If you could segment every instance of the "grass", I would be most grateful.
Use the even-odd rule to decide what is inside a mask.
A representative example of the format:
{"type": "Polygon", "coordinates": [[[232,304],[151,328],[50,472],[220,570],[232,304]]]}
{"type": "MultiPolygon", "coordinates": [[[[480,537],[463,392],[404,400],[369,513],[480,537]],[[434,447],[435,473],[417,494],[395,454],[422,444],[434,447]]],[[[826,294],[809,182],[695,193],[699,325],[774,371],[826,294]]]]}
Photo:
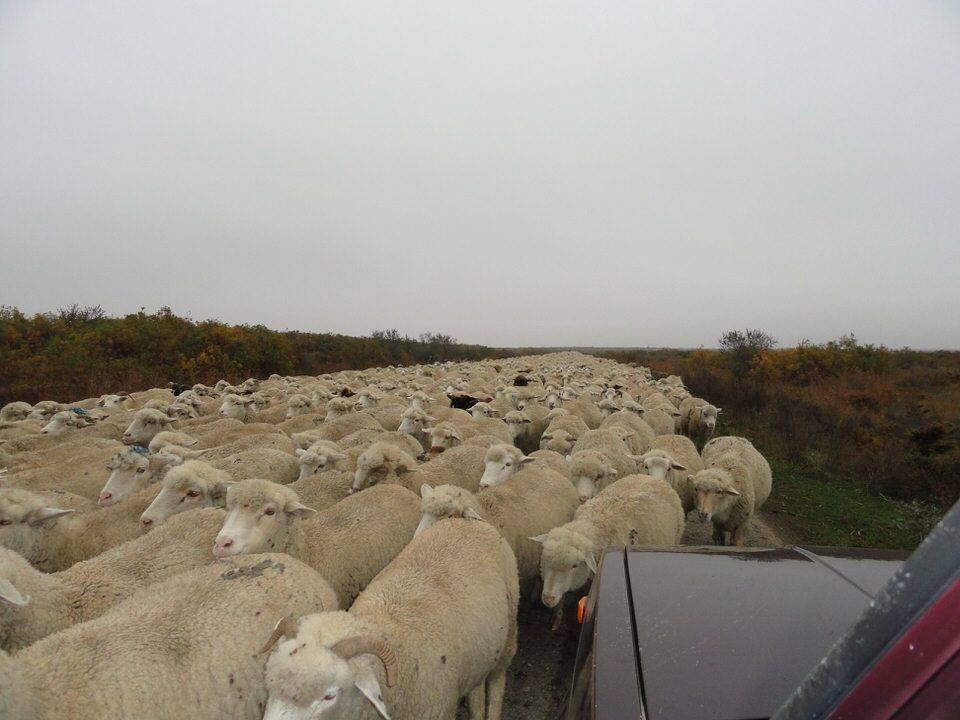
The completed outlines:
{"type": "MultiPolygon", "coordinates": [[[[831,474],[814,462],[796,462],[780,457],[776,449],[753,441],[770,464],[773,478],[772,493],[762,509],[785,540],[796,544],[913,550],[949,509],[934,504],[917,501],[906,502],[872,494],[856,481],[831,474]]],[[[725,421],[717,434],[739,435],[750,438],[752,434],[725,421]]],[[[816,459],[816,452],[810,452],[811,459],[816,459]]]]}
{"type": "Polygon", "coordinates": [[[944,509],[925,503],[900,501],[872,495],[852,481],[831,477],[808,467],[765,454],[773,472],[773,491],[764,508],[765,512],[773,514],[791,539],[804,544],[899,549],[914,549],[943,515],[944,509]]]}

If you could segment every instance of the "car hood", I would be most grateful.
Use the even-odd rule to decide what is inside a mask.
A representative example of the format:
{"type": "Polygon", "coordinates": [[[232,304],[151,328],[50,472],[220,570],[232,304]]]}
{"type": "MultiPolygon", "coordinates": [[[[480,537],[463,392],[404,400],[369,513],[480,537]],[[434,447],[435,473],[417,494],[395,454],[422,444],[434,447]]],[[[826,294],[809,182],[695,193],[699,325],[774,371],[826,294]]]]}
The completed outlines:
{"type": "Polygon", "coordinates": [[[626,560],[646,712],[649,720],[742,720],[769,717],[867,606],[905,558],[907,553],[852,549],[791,547],[772,549],[686,548],[627,552],[626,560]]]}

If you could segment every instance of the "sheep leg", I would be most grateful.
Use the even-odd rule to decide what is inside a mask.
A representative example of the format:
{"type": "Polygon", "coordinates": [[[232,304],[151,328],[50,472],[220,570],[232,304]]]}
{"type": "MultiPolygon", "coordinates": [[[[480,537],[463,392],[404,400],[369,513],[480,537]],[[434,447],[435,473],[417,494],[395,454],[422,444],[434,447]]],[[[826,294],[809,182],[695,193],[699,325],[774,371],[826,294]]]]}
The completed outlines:
{"type": "Polygon", "coordinates": [[[469,693],[468,698],[469,714],[470,720],[485,720],[486,691],[485,682],[481,682],[469,693]]]}
{"type": "Polygon", "coordinates": [[[536,604],[539,599],[542,588],[542,579],[538,576],[530,583],[529,601],[536,604]]]}
{"type": "Polygon", "coordinates": [[[745,523],[736,528],[731,534],[731,544],[737,547],[741,547],[745,544],[747,531],[747,524],[745,523]]]}
{"type": "Polygon", "coordinates": [[[713,531],[712,535],[714,543],[721,546],[725,545],[724,532],[720,526],[714,523],[713,527],[713,531]]]}
{"type": "Polygon", "coordinates": [[[563,607],[562,602],[554,609],[553,620],[551,627],[551,631],[555,632],[559,630],[563,623],[563,607]]]}
{"type": "Polygon", "coordinates": [[[486,680],[488,704],[486,720],[500,720],[502,711],[504,693],[505,689],[506,669],[502,668],[494,671],[486,680]]]}

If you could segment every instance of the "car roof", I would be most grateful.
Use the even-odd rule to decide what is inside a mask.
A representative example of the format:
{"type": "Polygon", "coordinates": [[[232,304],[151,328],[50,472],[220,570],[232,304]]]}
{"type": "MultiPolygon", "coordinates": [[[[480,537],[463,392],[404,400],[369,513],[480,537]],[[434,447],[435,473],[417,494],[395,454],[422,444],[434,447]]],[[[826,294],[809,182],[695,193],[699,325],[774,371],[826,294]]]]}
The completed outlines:
{"type": "Polygon", "coordinates": [[[685,548],[628,551],[625,559],[633,609],[645,707],[649,720],[739,720],[769,717],[872,600],[872,596],[884,585],[906,556],[904,552],[792,547],[773,549],[685,548]]]}

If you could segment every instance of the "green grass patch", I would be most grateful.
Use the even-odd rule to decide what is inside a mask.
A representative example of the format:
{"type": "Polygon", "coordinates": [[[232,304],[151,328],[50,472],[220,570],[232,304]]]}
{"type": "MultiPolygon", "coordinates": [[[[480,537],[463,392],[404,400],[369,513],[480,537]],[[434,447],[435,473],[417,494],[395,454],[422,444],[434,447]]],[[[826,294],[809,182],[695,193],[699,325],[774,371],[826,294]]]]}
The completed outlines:
{"type": "Polygon", "coordinates": [[[824,470],[814,449],[809,452],[810,461],[791,461],[780,456],[775,448],[763,442],[749,429],[738,427],[725,417],[716,435],[738,435],[751,439],[770,464],[773,478],[772,494],[761,510],[773,523],[785,541],[796,544],[913,550],[949,509],[935,504],[918,501],[906,502],[872,494],[861,484],[852,479],[831,474],[824,470]]]}
{"type": "Polygon", "coordinates": [[[942,516],[945,509],[919,502],[904,502],[872,495],[852,481],[827,475],[803,464],[793,463],[765,454],[773,472],[773,491],[763,510],[773,514],[795,541],[806,544],[899,549],[914,549],[942,516]]]}

